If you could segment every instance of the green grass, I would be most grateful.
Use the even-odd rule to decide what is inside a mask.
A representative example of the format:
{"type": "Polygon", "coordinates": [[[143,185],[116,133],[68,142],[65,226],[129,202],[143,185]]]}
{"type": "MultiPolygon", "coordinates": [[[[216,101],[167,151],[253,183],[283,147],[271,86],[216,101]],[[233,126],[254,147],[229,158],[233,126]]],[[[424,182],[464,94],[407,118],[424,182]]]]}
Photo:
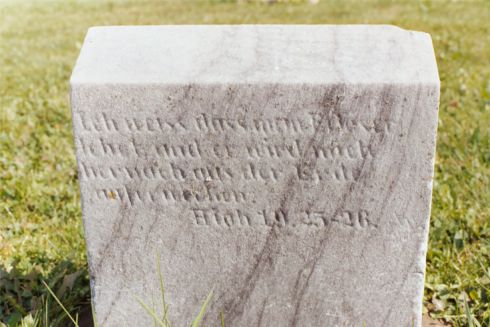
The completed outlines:
{"type": "Polygon", "coordinates": [[[490,2],[431,2],[365,2],[361,1],[306,3],[285,3],[269,4],[226,1],[199,2],[195,1],[61,1],[32,2],[12,0],[0,3],[0,287],[0,320],[13,325],[22,317],[46,307],[52,325],[58,325],[66,316],[41,283],[44,278],[70,312],[77,312],[88,304],[89,288],[72,136],[68,94],[68,80],[87,28],[94,25],[196,23],[364,23],[395,24],[404,28],[429,32],[433,38],[442,85],[436,167],[424,306],[431,316],[445,319],[458,326],[490,326],[490,25],[490,2]]]}
{"type": "MultiPolygon", "coordinates": [[[[165,295],[164,282],[160,264],[161,261],[159,256],[157,256],[157,271],[159,278],[159,283],[162,308],[161,306],[162,317],[157,312],[158,309],[148,305],[142,300],[135,296],[135,298],[148,314],[153,318],[154,326],[157,327],[171,327],[172,325],[168,317],[168,312],[169,306],[165,299],[165,295]]],[[[28,314],[14,322],[7,322],[7,325],[14,325],[21,327],[45,327],[54,325],[60,323],[54,323],[49,320],[49,296],[44,302],[43,307],[28,314]]],[[[84,327],[79,319],[78,312],[73,316],[46,282],[42,280],[42,283],[49,294],[59,306],[68,320],[75,327],[84,327]]],[[[192,327],[200,327],[201,323],[206,312],[207,307],[213,296],[213,292],[211,291],[206,298],[197,315],[189,326],[192,327]]],[[[94,327],[99,327],[93,309],[92,312],[92,322],[94,327]]],[[[221,317],[221,327],[225,327],[223,315],[221,317]]],[[[0,327],[5,327],[6,324],[0,321],[0,327]]]]}

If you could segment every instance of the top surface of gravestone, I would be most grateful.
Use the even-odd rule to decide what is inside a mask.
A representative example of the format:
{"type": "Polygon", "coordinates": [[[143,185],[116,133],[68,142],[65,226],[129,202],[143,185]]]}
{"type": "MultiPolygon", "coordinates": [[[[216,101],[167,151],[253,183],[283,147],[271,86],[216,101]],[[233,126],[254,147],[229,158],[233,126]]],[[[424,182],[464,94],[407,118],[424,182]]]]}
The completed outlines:
{"type": "Polygon", "coordinates": [[[99,83],[163,83],[167,84],[198,83],[304,83],[308,84],[357,83],[439,83],[434,53],[430,36],[426,33],[407,31],[393,26],[373,25],[347,25],[341,26],[321,25],[168,25],[164,26],[140,26],[94,27],[89,30],[71,79],[72,84],[99,83]]]}

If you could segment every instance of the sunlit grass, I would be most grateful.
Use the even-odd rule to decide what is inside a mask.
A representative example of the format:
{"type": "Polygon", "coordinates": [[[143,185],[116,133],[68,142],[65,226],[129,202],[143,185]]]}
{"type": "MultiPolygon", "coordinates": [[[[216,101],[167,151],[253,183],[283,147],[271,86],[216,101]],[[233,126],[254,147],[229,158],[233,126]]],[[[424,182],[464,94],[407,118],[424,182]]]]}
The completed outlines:
{"type": "Polygon", "coordinates": [[[49,294],[40,280],[45,280],[72,316],[89,304],[89,288],[71,126],[68,92],[68,80],[87,29],[92,25],[211,23],[360,23],[395,24],[403,28],[425,31],[432,35],[442,84],[436,167],[424,306],[431,316],[446,319],[457,325],[469,325],[469,315],[473,324],[490,325],[490,67],[490,3],[481,1],[434,1],[324,1],[314,6],[305,1],[293,4],[268,4],[243,1],[53,1],[0,1],[0,269],[0,321],[16,324],[23,319],[48,319],[54,327],[67,320],[67,316],[49,294]]]}
{"type": "MultiPolygon", "coordinates": [[[[39,309],[34,312],[34,315],[30,313],[23,317],[17,322],[10,322],[6,325],[0,321],[0,327],[10,326],[15,327],[45,327],[57,325],[49,320],[49,297],[51,297],[74,327],[84,327],[79,324],[78,314],[72,315],[59,298],[44,280],[40,280],[49,296],[43,301],[44,305],[39,309]]],[[[168,316],[169,310],[169,306],[166,301],[163,275],[161,270],[160,257],[158,254],[156,258],[157,266],[157,272],[159,280],[160,294],[162,317],[159,316],[156,308],[151,307],[142,299],[136,296],[132,296],[140,304],[147,313],[153,320],[155,326],[164,327],[171,327],[172,325],[168,316]]],[[[207,307],[213,296],[212,290],[206,298],[197,315],[191,323],[189,327],[199,327],[206,312],[207,307]]],[[[93,327],[99,327],[94,310],[91,304],[92,311],[93,327]]],[[[224,319],[222,315],[221,320],[221,326],[224,327],[224,319]]]]}

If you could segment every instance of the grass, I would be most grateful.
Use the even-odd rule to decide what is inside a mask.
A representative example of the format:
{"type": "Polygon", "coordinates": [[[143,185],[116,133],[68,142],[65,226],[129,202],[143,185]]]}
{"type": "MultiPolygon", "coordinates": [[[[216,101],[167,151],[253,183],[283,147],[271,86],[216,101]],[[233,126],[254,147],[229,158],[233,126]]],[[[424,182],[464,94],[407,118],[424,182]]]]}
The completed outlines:
{"type": "MultiPolygon", "coordinates": [[[[162,317],[160,318],[156,308],[151,307],[147,304],[141,298],[135,297],[137,301],[152,318],[153,318],[154,326],[159,327],[171,327],[172,325],[168,316],[169,306],[165,299],[165,294],[164,281],[160,265],[161,261],[159,255],[156,259],[157,265],[157,271],[159,279],[160,294],[162,303],[161,309],[162,317]]],[[[206,298],[200,309],[198,314],[195,318],[190,325],[190,327],[199,327],[205,314],[207,307],[213,296],[213,291],[211,291],[206,298]]],[[[221,327],[224,327],[224,323],[222,319],[221,327]]]]}
{"type": "MultiPolygon", "coordinates": [[[[165,299],[164,281],[160,266],[160,257],[157,255],[157,270],[159,278],[159,284],[161,293],[162,309],[161,307],[162,317],[160,319],[157,309],[150,307],[142,300],[136,297],[135,297],[140,304],[153,319],[155,327],[170,327],[172,326],[168,317],[168,309],[169,307],[165,299]]],[[[45,327],[54,325],[49,320],[49,312],[48,303],[46,299],[44,307],[35,311],[33,316],[31,312],[26,316],[21,318],[20,321],[13,323],[20,327],[45,327]]],[[[49,294],[59,306],[68,319],[73,325],[75,327],[85,327],[80,325],[77,313],[75,317],[69,312],[57,296],[45,281],[41,281],[49,294]]],[[[212,290],[208,295],[200,309],[198,314],[189,327],[200,327],[201,323],[206,311],[206,309],[213,295],[212,290]]],[[[92,310],[93,327],[99,327],[94,312],[92,310]]],[[[221,319],[221,327],[225,327],[223,316],[221,319]]],[[[0,327],[5,327],[6,325],[0,321],[0,327]]]]}
{"type": "Polygon", "coordinates": [[[0,2],[0,311],[0,321],[16,327],[22,317],[37,317],[36,312],[48,313],[51,326],[57,326],[68,321],[66,315],[48,293],[41,280],[45,280],[72,315],[89,304],[89,288],[72,136],[67,83],[87,28],[94,25],[212,23],[317,23],[340,24],[349,23],[394,24],[404,28],[425,31],[432,35],[442,84],[436,167],[427,268],[424,308],[432,317],[445,319],[456,326],[490,326],[490,19],[490,2],[363,1],[321,2],[315,6],[306,2],[269,4],[240,1],[69,1],[55,0],[42,2],[9,0],[0,2]]]}

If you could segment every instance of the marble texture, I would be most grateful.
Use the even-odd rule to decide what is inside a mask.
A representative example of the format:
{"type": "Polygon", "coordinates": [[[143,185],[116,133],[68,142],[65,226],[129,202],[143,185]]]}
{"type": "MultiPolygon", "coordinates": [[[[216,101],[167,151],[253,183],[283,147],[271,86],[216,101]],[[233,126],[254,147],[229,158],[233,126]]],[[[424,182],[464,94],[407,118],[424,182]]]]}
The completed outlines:
{"type": "Polygon", "coordinates": [[[137,295],[149,304],[160,303],[156,262],[158,253],[165,280],[171,320],[175,326],[189,325],[211,288],[215,292],[203,325],[217,325],[219,312],[223,312],[227,326],[363,326],[420,326],[434,159],[439,93],[439,79],[430,35],[389,26],[268,25],[206,26],[185,26],[96,27],[89,30],[71,78],[71,103],[93,300],[98,321],[103,326],[149,326],[152,321],[135,299],[137,295]]]}

